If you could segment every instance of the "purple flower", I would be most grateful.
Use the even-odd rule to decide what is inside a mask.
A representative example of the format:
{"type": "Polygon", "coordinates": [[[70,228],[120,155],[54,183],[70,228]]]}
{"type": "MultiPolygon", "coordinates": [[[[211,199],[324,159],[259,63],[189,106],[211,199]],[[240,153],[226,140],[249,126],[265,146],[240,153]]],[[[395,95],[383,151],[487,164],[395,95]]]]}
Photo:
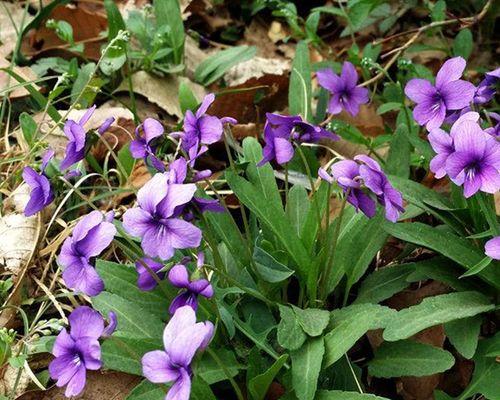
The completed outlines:
{"type": "Polygon", "coordinates": [[[473,100],[475,104],[481,104],[486,103],[493,99],[495,95],[496,91],[496,85],[500,79],[500,68],[498,68],[485,74],[485,78],[480,82],[478,86],[473,100]]]}
{"type": "MultiPolygon", "coordinates": [[[[202,213],[207,211],[214,212],[223,212],[225,211],[224,207],[220,205],[218,200],[194,197],[191,201],[185,205],[179,207],[175,212],[183,212],[185,220],[189,220],[193,219],[193,212],[198,210],[202,213]]],[[[169,175],[169,183],[179,184],[184,183],[187,177],[187,162],[182,156],[169,164],[168,177],[169,175]]],[[[204,179],[213,173],[209,170],[204,170],[194,174],[192,178],[192,182],[195,182],[201,179],[204,179]]]]}
{"type": "Polygon", "coordinates": [[[42,157],[41,171],[44,172],[46,168],[49,163],[53,158],[55,155],[55,151],[51,148],[49,147],[44,153],[42,157]]]}
{"type": "Polygon", "coordinates": [[[65,124],[63,129],[66,136],[69,140],[66,147],[66,154],[60,165],[61,171],[82,160],[85,156],[86,134],[87,132],[84,127],[85,124],[90,118],[96,109],[96,105],[87,110],[78,123],[70,119],[65,124]]]}
{"type": "Polygon", "coordinates": [[[182,149],[188,153],[190,160],[190,165],[193,166],[196,158],[208,150],[208,145],[218,142],[221,138],[223,133],[223,123],[237,124],[235,119],[229,117],[219,118],[215,116],[206,115],[208,109],[215,99],[215,95],[212,93],[206,96],[194,115],[191,110],[186,111],[183,128],[183,132],[177,132],[173,135],[182,138],[182,149]]]}
{"type": "Polygon", "coordinates": [[[48,179],[43,173],[38,174],[35,170],[28,166],[24,168],[22,175],[24,180],[30,188],[30,198],[25,208],[24,213],[25,216],[31,216],[42,210],[54,200],[54,195],[48,179]]]}
{"type": "Polygon", "coordinates": [[[430,170],[434,173],[436,178],[440,179],[446,175],[446,161],[450,154],[454,153],[454,149],[453,140],[451,135],[439,128],[436,128],[431,131],[428,136],[428,139],[433,149],[437,154],[430,162],[430,170]]]}
{"type": "Polygon", "coordinates": [[[400,213],[404,211],[401,193],[394,189],[377,162],[366,155],[357,155],[353,160],[345,160],[334,163],[331,167],[331,176],[324,169],[320,169],[318,173],[321,178],[331,183],[335,180],[347,195],[347,201],[355,207],[357,212],[360,209],[369,218],[374,217],[376,209],[375,202],[366,191],[367,189],[374,194],[377,200],[385,209],[385,218],[392,222],[396,222],[400,213]]]}
{"type": "Polygon", "coordinates": [[[102,334],[101,337],[110,337],[115,331],[117,327],[118,322],[117,321],[117,316],[115,312],[111,311],[109,311],[108,316],[108,324],[104,329],[102,334]]]}
{"type": "Polygon", "coordinates": [[[500,138],[500,114],[492,112],[488,113],[488,114],[490,118],[496,121],[495,125],[486,129],[485,128],[485,132],[494,137],[498,139],[500,138]]]}
{"type": "Polygon", "coordinates": [[[197,297],[199,294],[210,299],[213,295],[213,289],[209,281],[205,279],[190,280],[186,266],[182,264],[177,264],[169,271],[168,278],[172,285],[178,288],[186,289],[184,291],[174,298],[169,308],[170,314],[174,314],[178,308],[186,305],[192,307],[196,312],[198,304],[197,297]]]}
{"type": "Polygon", "coordinates": [[[464,186],[464,195],[467,199],[479,190],[489,193],[495,193],[500,187],[500,145],[494,138],[483,131],[477,122],[478,114],[472,112],[464,115],[453,125],[450,134],[453,139],[455,151],[447,157],[445,169],[451,179],[455,184],[464,186]]]}
{"type": "Polygon", "coordinates": [[[113,123],[115,120],[115,118],[113,117],[108,117],[101,125],[98,129],[98,133],[101,135],[107,131],[113,123]]]}
{"type": "Polygon", "coordinates": [[[196,316],[194,311],[190,306],[185,306],[178,309],[172,317],[164,330],[163,339],[165,350],[152,351],[145,354],[142,359],[143,375],[150,381],[154,383],[162,383],[173,382],[164,400],[189,400],[191,388],[191,378],[192,374],[191,363],[196,351],[205,349],[213,336],[214,326],[210,321],[196,323],[196,316]]]}
{"type": "Polygon", "coordinates": [[[500,236],[497,236],[487,241],[485,245],[485,254],[489,257],[496,260],[500,260],[500,236]]]}
{"type": "Polygon", "coordinates": [[[191,201],[197,187],[193,184],[185,184],[169,183],[169,173],[158,173],[139,190],[137,197],[139,206],[126,211],[123,217],[123,225],[128,233],[142,238],[142,247],[146,255],[150,257],[158,257],[164,260],[168,260],[174,255],[175,249],[182,249],[199,246],[201,241],[201,233],[200,229],[188,222],[178,218],[183,205],[191,201]]]}
{"type": "Polygon", "coordinates": [[[440,127],[445,119],[447,111],[452,110],[459,110],[467,107],[472,100],[475,92],[475,86],[469,82],[460,79],[466,66],[466,61],[461,57],[455,57],[446,61],[438,71],[435,85],[424,79],[411,79],[407,84],[405,88],[405,95],[417,104],[413,111],[414,120],[421,125],[426,125],[427,130],[430,131],[440,127]]]}
{"type": "Polygon", "coordinates": [[[143,258],[135,263],[136,269],[138,276],[137,284],[140,290],[145,291],[149,291],[154,289],[157,285],[157,281],[153,277],[150,272],[144,265],[145,264],[155,273],[156,273],[159,279],[164,279],[166,272],[159,272],[164,266],[163,264],[155,261],[149,258],[143,258]]]}
{"type": "Polygon", "coordinates": [[[294,152],[293,146],[291,142],[291,135],[296,123],[302,122],[301,116],[286,116],[270,113],[266,113],[266,122],[264,128],[264,135],[265,145],[263,149],[263,159],[256,166],[261,166],[275,159],[278,164],[282,165],[288,162],[293,158],[294,152]]]}
{"type": "Polygon", "coordinates": [[[368,103],[369,99],[369,91],[365,88],[357,86],[358,78],[357,72],[353,64],[349,62],[344,62],[340,77],[330,69],[319,70],[316,75],[319,85],[329,91],[332,95],[328,107],[329,114],[339,114],[344,109],[354,117],[358,114],[360,105],[368,103]]]}
{"type": "Polygon", "coordinates": [[[323,139],[327,139],[335,141],[340,140],[338,136],[327,130],[319,126],[314,125],[306,122],[296,122],[294,127],[294,131],[292,135],[293,139],[299,142],[304,143],[316,143],[323,139]]]}
{"type": "Polygon", "coordinates": [[[86,370],[99,370],[102,365],[100,344],[98,340],[104,332],[104,321],[101,315],[96,311],[86,306],[80,306],[69,315],[70,333],[65,329],[61,330],[56,339],[51,353],[56,357],[49,365],[49,372],[52,379],[57,380],[56,385],[60,387],[67,385],[65,392],[65,397],[71,397],[76,396],[81,393],[85,386],[86,382],[86,370]]]}
{"type": "Polygon", "coordinates": [[[137,159],[143,158],[145,161],[150,160],[151,164],[158,170],[163,172],[165,168],[162,162],[155,155],[156,148],[150,144],[156,139],[164,134],[164,129],[160,122],[152,118],[146,118],[143,123],[136,128],[135,133],[136,139],[130,143],[130,151],[133,157],[137,159]],[[140,133],[141,127],[143,134],[141,137],[140,133]]]}
{"type": "Polygon", "coordinates": [[[104,288],[104,284],[102,280],[91,263],[91,259],[99,255],[112,241],[116,233],[116,229],[112,222],[113,217],[112,213],[108,213],[105,217],[101,212],[96,210],[83,217],[74,228],[71,236],[66,239],[62,246],[58,261],[63,268],[63,278],[66,284],[69,288],[77,290],[89,296],[97,296],[104,288]]]}

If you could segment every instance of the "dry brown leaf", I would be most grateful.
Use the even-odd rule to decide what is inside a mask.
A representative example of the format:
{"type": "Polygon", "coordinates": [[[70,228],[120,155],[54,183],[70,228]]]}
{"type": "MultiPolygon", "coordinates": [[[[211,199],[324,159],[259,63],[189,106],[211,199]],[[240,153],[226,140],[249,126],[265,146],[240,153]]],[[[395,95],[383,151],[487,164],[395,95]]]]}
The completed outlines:
{"type": "MultiPolygon", "coordinates": [[[[13,99],[28,96],[29,94],[28,90],[21,86],[20,86],[16,86],[20,83],[14,78],[10,76],[7,72],[0,71],[0,99],[6,95],[11,99],[13,99]],[[10,88],[13,91],[5,91],[10,88]],[[15,86],[18,87],[13,88],[15,86]]],[[[34,72],[30,67],[24,67],[14,66],[13,71],[27,81],[33,81],[37,79],[37,76],[34,72]]],[[[11,63],[1,56],[0,57],[0,68],[8,68],[11,63]]],[[[35,89],[39,90],[39,86],[35,83],[30,83],[35,89]]]]}
{"type": "MultiPolygon", "coordinates": [[[[48,19],[63,20],[69,23],[73,29],[73,35],[75,43],[84,43],[84,55],[87,59],[98,60],[101,55],[101,45],[106,42],[106,37],[102,34],[107,28],[107,18],[97,13],[92,13],[87,11],[83,8],[76,6],[69,5],[67,6],[58,6],[53,10],[48,19]]],[[[58,38],[54,30],[47,28],[43,22],[38,29],[30,31],[23,40],[22,47],[23,54],[30,56],[34,56],[52,50],[62,50],[67,51],[67,57],[74,57],[74,53],[68,50],[68,45],[58,38]]],[[[65,56],[62,52],[61,56],[65,56]]]]}
{"type": "Polygon", "coordinates": [[[15,397],[21,396],[26,390],[31,380],[27,372],[23,369],[14,368],[8,364],[7,364],[1,373],[3,374],[0,380],[0,395],[5,396],[10,396],[15,387],[15,397]],[[19,374],[19,381],[18,378],[18,373],[19,374]]]}
{"type": "MultiPolygon", "coordinates": [[[[21,288],[27,271],[31,264],[42,230],[42,214],[40,213],[30,217],[26,217],[23,213],[26,205],[29,200],[30,189],[26,184],[22,184],[5,200],[3,212],[0,216],[0,265],[13,275],[14,286],[3,305],[18,305],[21,299],[21,288]]],[[[16,312],[13,308],[5,308],[0,315],[0,326],[7,326],[16,312]]]]}
{"type": "Polygon", "coordinates": [[[288,33],[284,30],[283,25],[279,22],[274,20],[271,24],[267,34],[269,38],[274,43],[281,41],[287,37],[288,33]]]}
{"type": "MultiPolygon", "coordinates": [[[[21,23],[23,19],[24,9],[22,2],[14,2],[0,1],[0,57],[7,57],[14,49],[18,35],[16,29],[21,31],[21,23]]],[[[25,19],[25,25],[28,24],[33,17],[29,14],[26,14],[25,19]]]]}
{"type": "MultiPolygon", "coordinates": [[[[178,98],[178,92],[179,84],[183,79],[174,75],[170,75],[165,77],[160,77],[144,71],[138,71],[132,75],[132,84],[135,93],[139,94],[160,107],[170,115],[174,116],[180,119],[183,117],[178,98]]],[[[205,94],[205,89],[201,86],[186,79],[184,81],[188,84],[198,99],[202,99],[205,94]]],[[[117,92],[128,91],[128,83],[124,82],[118,87],[117,92]]]]}
{"type": "Polygon", "coordinates": [[[288,74],[290,70],[290,61],[278,59],[277,58],[271,59],[259,57],[255,57],[247,61],[237,64],[228,70],[224,77],[225,81],[229,87],[233,87],[244,84],[253,78],[258,80],[266,75],[274,75],[279,76],[288,74]]]}

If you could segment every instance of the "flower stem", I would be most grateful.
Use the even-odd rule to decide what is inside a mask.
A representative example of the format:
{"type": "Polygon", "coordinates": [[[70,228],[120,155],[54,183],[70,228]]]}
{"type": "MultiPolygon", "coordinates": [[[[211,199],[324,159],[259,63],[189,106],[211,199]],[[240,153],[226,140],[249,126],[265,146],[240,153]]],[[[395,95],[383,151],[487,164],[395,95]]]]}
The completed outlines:
{"type": "Polygon", "coordinates": [[[337,219],[333,239],[332,243],[327,259],[326,269],[321,283],[321,299],[325,301],[328,295],[328,291],[327,286],[329,282],[331,273],[333,266],[333,262],[337,245],[338,240],[339,238],[342,221],[343,216],[346,204],[350,189],[348,189],[345,194],[344,198],[342,200],[340,210],[337,219]]]}
{"type": "Polygon", "coordinates": [[[223,362],[213,350],[208,347],[207,346],[206,352],[213,358],[217,365],[221,368],[228,379],[238,399],[239,400],[243,400],[245,399],[238,385],[233,378],[230,372],[226,366],[223,362]]]}

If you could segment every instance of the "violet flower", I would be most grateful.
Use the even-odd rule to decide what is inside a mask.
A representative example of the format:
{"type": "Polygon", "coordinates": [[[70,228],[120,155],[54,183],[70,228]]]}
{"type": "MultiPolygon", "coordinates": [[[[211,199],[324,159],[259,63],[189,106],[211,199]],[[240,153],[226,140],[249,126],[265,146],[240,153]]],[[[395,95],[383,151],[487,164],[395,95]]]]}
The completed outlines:
{"type": "Polygon", "coordinates": [[[73,230],[72,235],[66,239],[62,246],[60,254],[58,258],[58,262],[63,268],[63,278],[66,284],[69,288],[77,290],[89,296],[97,296],[104,288],[104,284],[102,280],[91,263],[91,259],[99,255],[112,241],[116,233],[116,229],[112,222],[113,217],[113,213],[108,213],[104,216],[100,211],[95,210],[83,217],[76,225],[73,230]]]}
{"type": "Polygon", "coordinates": [[[301,143],[316,143],[322,139],[339,140],[338,136],[322,128],[303,121],[299,115],[293,116],[287,116],[271,113],[266,113],[266,122],[264,128],[264,135],[265,145],[263,149],[263,158],[256,166],[261,166],[275,159],[278,164],[282,165],[290,161],[294,155],[294,150],[292,142],[301,143]]]}
{"type": "Polygon", "coordinates": [[[105,120],[98,129],[98,133],[101,135],[107,131],[111,126],[115,120],[115,118],[113,117],[109,117],[105,119],[105,120]]]}
{"type": "Polygon", "coordinates": [[[493,126],[485,129],[485,132],[499,140],[500,136],[500,114],[492,112],[488,113],[489,117],[497,123],[493,126]]]}
{"type": "Polygon", "coordinates": [[[149,160],[156,169],[162,172],[166,169],[163,164],[155,155],[156,148],[151,143],[157,138],[164,134],[164,129],[160,122],[152,118],[146,118],[143,123],[136,128],[135,133],[136,139],[130,143],[130,151],[133,157],[137,159],[143,158],[146,163],[149,160]],[[143,134],[140,134],[141,127],[143,134]]]}
{"type": "Polygon", "coordinates": [[[446,175],[446,161],[450,154],[452,154],[455,150],[452,139],[451,135],[439,128],[436,128],[431,131],[428,136],[428,139],[433,149],[437,154],[430,162],[430,170],[434,173],[436,178],[440,179],[446,175]]]}
{"type": "Polygon", "coordinates": [[[90,119],[96,108],[95,104],[86,111],[79,121],[77,122],[71,119],[66,122],[63,129],[64,133],[69,140],[66,146],[66,154],[60,165],[60,169],[63,170],[82,160],[85,156],[86,134],[87,132],[84,127],[85,123],[90,119]]]}
{"type": "MultiPolygon", "coordinates": [[[[68,333],[66,329],[62,329],[58,335],[53,346],[52,353],[55,357],[49,365],[49,372],[52,379],[56,380],[56,386],[61,387],[67,385],[65,392],[65,397],[71,397],[79,395],[84,389],[86,382],[86,370],[99,370],[102,365],[99,339],[105,332],[103,317],[96,311],[86,306],[80,306],[73,311],[69,316],[70,332],[68,333]]],[[[110,314],[110,319],[115,321],[109,324],[116,326],[116,318],[110,314]]],[[[106,334],[109,334],[111,330],[106,327],[106,334]]]]}
{"type": "Polygon", "coordinates": [[[473,100],[475,104],[483,104],[488,102],[493,99],[496,93],[496,87],[495,87],[500,80],[500,67],[494,70],[486,73],[484,79],[480,82],[478,86],[473,100]]]}
{"type": "Polygon", "coordinates": [[[480,190],[487,193],[494,193],[500,189],[500,145],[495,138],[483,131],[477,122],[478,114],[472,112],[463,115],[454,125],[451,130],[450,134],[453,139],[455,151],[446,158],[446,171],[455,184],[464,186],[464,197],[469,198],[480,190]]]}
{"type": "Polygon", "coordinates": [[[135,263],[136,269],[138,275],[137,284],[140,290],[145,291],[149,291],[154,289],[157,285],[157,281],[153,277],[150,272],[143,264],[143,263],[147,265],[154,273],[156,273],[159,279],[163,279],[167,272],[158,272],[165,266],[161,263],[157,262],[152,259],[146,257],[135,263]]]}
{"type": "Polygon", "coordinates": [[[344,160],[334,163],[331,167],[332,176],[328,175],[324,169],[320,169],[318,173],[321,178],[331,183],[335,180],[347,195],[347,202],[354,206],[357,213],[359,209],[368,217],[371,218],[376,214],[376,202],[362,190],[362,182],[360,179],[359,164],[352,160],[344,160]]]}
{"type": "Polygon", "coordinates": [[[190,109],[186,113],[182,132],[176,132],[171,134],[182,139],[181,148],[188,153],[190,159],[189,163],[193,167],[197,157],[204,153],[208,150],[208,145],[218,142],[222,137],[224,123],[235,124],[238,122],[233,118],[229,117],[220,118],[206,114],[207,110],[215,100],[215,96],[212,92],[211,94],[206,95],[195,114],[190,109]]]}
{"type": "Polygon", "coordinates": [[[376,209],[374,200],[370,197],[369,192],[373,194],[377,200],[385,209],[385,215],[386,219],[392,222],[396,222],[400,213],[404,211],[401,193],[394,189],[377,162],[366,155],[359,155],[354,157],[354,161],[348,160],[339,161],[331,166],[331,175],[323,169],[319,169],[318,173],[321,178],[331,183],[335,180],[345,193],[348,193],[346,200],[355,207],[357,212],[359,208],[369,218],[374,217],[376,209]]]}
{"type": "Polygon", "coordinates": [[[174,314],[178,308],[186,305],[191,307],[195,311],[197,310],[198,304],[197,296],[200,295],[210,299],[214,294],[212,286],[207,279],[190,280],[186,266],[182,264],[177,264],[170,269],[168,276],[168,278],[172,285],[178,288],[186,289],[174,298],[169,308],[170,314],[174,314]]]}
{"type": "Polygon", "coordinates": [[[146,353],[142,359],[143,375],[153,383],[162,383],[173,382],[164,400],[189,400],[191,389],[191,379],[192,375],[191,362],[196,352],[207,347],[213,335],[214,327],[210,321],[196,323],[196,316],[194,311],[190,306],[179,307],[166,326],[163,336],[164,350],[157,350],[146,353]]]}
{"type": "Polygon", "coordinates": [[[158,257],[164,260],[168,260],[174,255],[175,249],[182,249],[199,246],[201,241],[201,230],[192,224],[179,218],[179,211],[178,207],[186,204],[191,201],[196,190],[195,184],[185,184],[169,183],[169,173],[158,173],[139,190],[137,197],[139,206],[125,211],[123,218],[123,226],[128,233],[142,238],[142,247],[147,257],[158,257]]]}
{"type": "Polygon", "coordinates": [[[472,100],[476,89],[474,85],[469,82],[460,79],[466,66],[466,61],[461,57],[455,57],[446,61],[437,73],[435,86],[427,80],[416,78],[409,81],[404,89],[406,96],[417,104],[413,111],[413,115],[416,122],[421,125],[426,125],[427,130],[430,131],[440,127],[445,119],[447,111],[454,110],[460,110],[468,106],[472,100]]]}
{"type": "Polygon", "coordinates": [[[485,254],[489,257],[496,260],[500,260],[500,236],[497,236],[487,241],[485,245],[485,254]]]}
{"type": "Polygon", "coordinates": [[[24,210],[24,215],[28,217],[33,215],[42,210],[54,200],[54,195],[48,178],[44,175],[43,170],[39,175],[35,170],[28,166],[24,168],[22,175],[24,180],[30,188],[30,198],[24,210]]]}
{"type": "Polygon", "coordinates": [[[368,103],[369,99],[369,91],[365,88],[357,86],[358,78],[358,74],[353,64],[349,62],[344,62],[340,77],[330,69],[319,70],[316,75],[319,85],[329,91],[332,95],[328,105],[328,112],[331,114],[339,114],[344,108],[350,115],[355,116],[358,114],[360,105],[368,103]]]}

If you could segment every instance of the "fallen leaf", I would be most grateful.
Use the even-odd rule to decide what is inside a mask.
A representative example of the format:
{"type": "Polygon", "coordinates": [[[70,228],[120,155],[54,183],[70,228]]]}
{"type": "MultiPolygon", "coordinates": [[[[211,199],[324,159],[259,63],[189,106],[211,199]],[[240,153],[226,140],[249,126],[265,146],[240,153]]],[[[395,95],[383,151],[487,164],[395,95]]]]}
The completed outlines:
{"type": "Polygon", "coordinates": [[[25,370],[12,367],[10,364],[7,364],[2,372],[3,374],[0,380],[0,395],[5,396],[10,396],[14,389],[14,394],[16,398],[24,393],[28,387],[31,380],[29,376],[25,370]]]}
{"type": "MultiPolygon", "coordinates": [[[[69,23],[73,29],[73,36],[75,43],[84,43],[84,50],[83,54],[87,59],[94,60],[98,60],[101,55],[101,45],[106,42],[106,38],[102,33],[107,30],[107,18],[97,13],[91,13],[81,7],[69,5],[67,6],[56,6],[47,19],[63,20],[69,23]]],[[[68,50],[69,45],[61,40],[56,34],[53,29],[46,28],[44,20],[36,30],[32,30],[24,37],[21,49],[26,56],[37,56],[52,50],[62,50],[67,53],[67,58],[74,57],[74,53],[68,50]]],[[[63,56],[64,52],[59,55],[63,56]]]]}
{"type": "Polygon", "coordinates": [[[267,34],[269,38],[274,43],[281,41],[287,37],[288,33],[284,30],[283,25],[279,22],[274,20],[271,24],[267,34]]]}
{"type": "MultiPolygon", "coordinates": [[[[15,78],[11,77],[8,73],[0,70],[0,99],[6,95],[11,99],[19,98],[28,96],[29,94],[28,90],[22,86],[18,86],[19,82],[15,78]],[[7,89],[12,88],[11,91],[7,89]]],[[[37,79],[37,76],[31,68],[26,66],[24,67],[14,66],[13,71],[27,81],[33,81],[37,79]]],[[[0,56],[0,68],[8,68],[11,63],[4,58],[0,56]]],[[[37,90],[39,90],[39,86],[35,83],[30,84],[37,90]]]]}
{"type": "MultiPolygon", "coordinates": [[[[14,285],[3,305],[18,305],[21,300],[21,290],[26,273],[29,268],[38,244],[42,229],[42,213],[37,213],[36,215],[28,217],[24,216],[24,209],[29,200],[30,189],[27,184],[22,184],[15,190],[10,195],[4,202],[4,208],[0,216],[0,264],[8,273],[12,274],[14,285]]],[[[9,308],[5,308],[0,314],[0,326],[7,326],[16,313],[15,309],[9,308]]]]}
{"type": "MultiPolygon", "coordinates": [[[[7,57],[14,49],[18,35],[16,29],[21,30],[21,25],[25,11],[22,2],[14,2],[0,1],[0,57],[7,57]]],[[[33,17],[28,13],[26,13],[24,24],[27,25],[33,17]]]]}
{"type": "Polygon", "coordinates": [[[281,76],[289,73],[290,69],[290,62],[286,60],[276,59],[270,59],[259,57],[255,57],[247,61],[237,64],[228,70],[224,77],[225,82],[229,87],[233,87],[244,84],[251,79],[259,79],[267,75],[281,76]]]}
{"type": "MultiPolygon", "coordinates": [[[[145,71],[138,71],[132,75],[131,79],[134,92],[143,96],[151,102],[157,105],[169,114],[180,119],[183,117],[178,98],[178,91],[179,85],[183,78],[180,78],[174,75],[169,75],[165,77],[159,77],[145,71]]],[[[192,90],[197,98],[201,101],[205,94],[205,89],[201,86],[188,80],[185,80],[192,90]]],[[[128,82],[123,82],[116,90],[116,92],[128,91],[128,82]]]]}

